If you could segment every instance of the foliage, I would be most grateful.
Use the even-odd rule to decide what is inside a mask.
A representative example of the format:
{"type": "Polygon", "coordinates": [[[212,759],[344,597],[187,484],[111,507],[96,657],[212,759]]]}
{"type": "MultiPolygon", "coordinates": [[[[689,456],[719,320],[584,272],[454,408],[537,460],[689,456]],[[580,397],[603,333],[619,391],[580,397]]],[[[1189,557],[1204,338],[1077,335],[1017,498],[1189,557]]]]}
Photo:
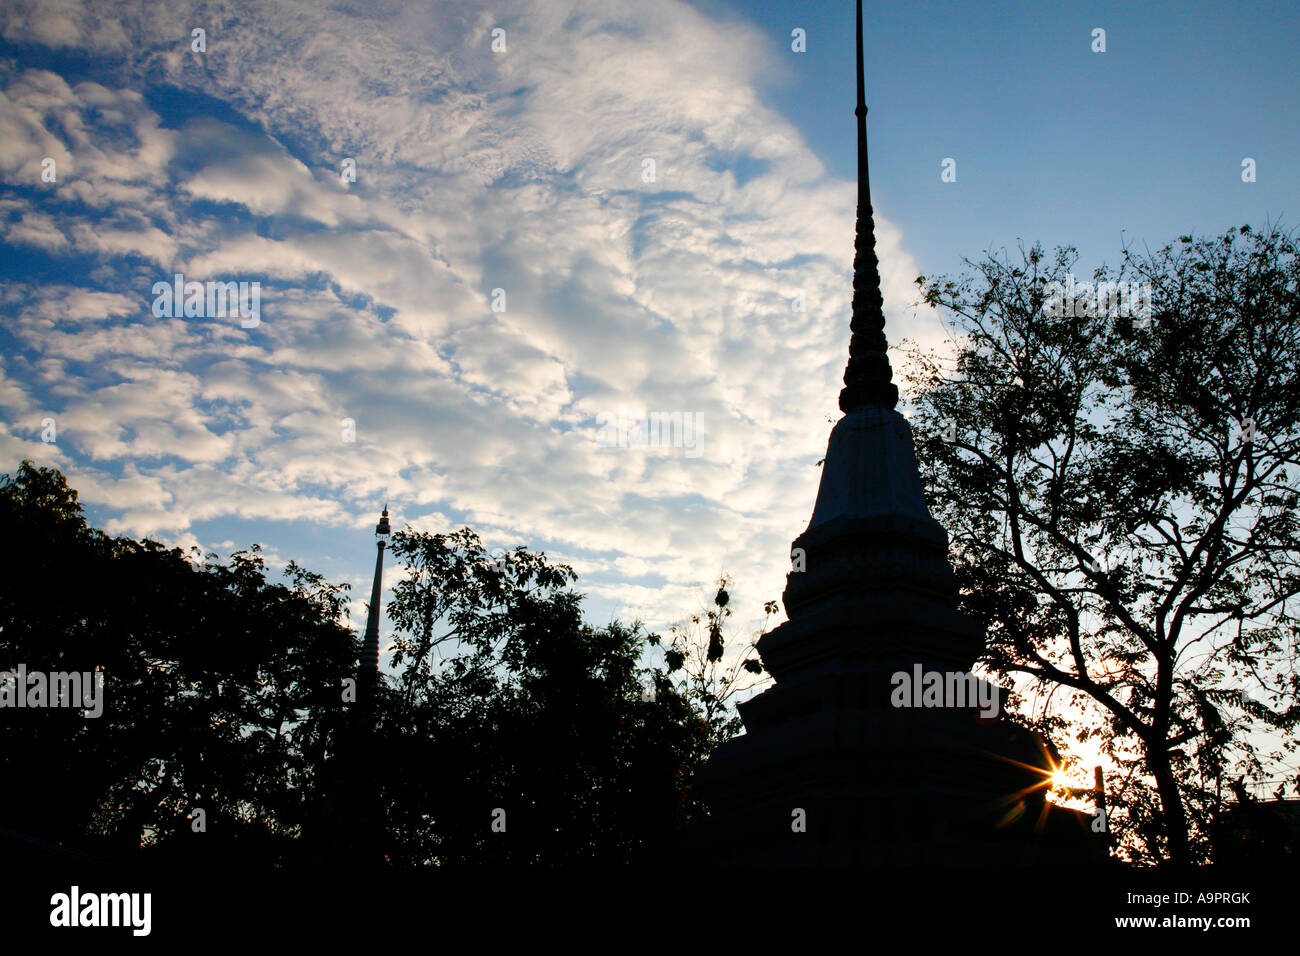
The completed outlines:
{"type": "Polygon", "coordinates": [[[25,463],[0,482],[0,534],[7,543],[0,566],[0,668],[26,665],[28,671],[103,671],[103,715],[86,718],[79,709],[4,709],[0,775],[23,785],[0,788],[0,820],[46,839],[108,849],[153,846],[213,857],[238,852],[272,860],[283,855],[311,812],[305,801],[316,764],[308,744],[323,733],[321,725],[356,652],[351,634],[342,623],[343,590],[292,564],[287,568],[288,586],[268,583],[258,549],[234,555],[227,565],[151,542],[109,537],[87,526],[76,494],[57,471],[25,463]],[[199,844],[189,816],[194,806],[205,810],[207,830],[199,844]]]}
{"type": "MultiPolygon", "coordinates": [[[[763,683],[763,667],[756,650],[756,640],[750,642],[728,663],[725,652],[724,625],[733,612],[727,587],[732,583],[723,576],[710,607],[701,615],[692,615],[686,624],[671,626],[664,655],[667,672],[677,678],[680,692],[694,702],[708,728],[709,750],[739,732],[744,726],[734,710],[734,701],[763,683]]],[[[767,629],[767,620],[778,611],[775,600],[764,604],[765,618],[759,634],[767,629]]]]}
{"type": "MultiPolygon", "coordinates": [[[[393,844],[389,854],[398,864],[670,862],[675,831],[704,812],[690,790],[693,777],[716,743],[736,730],[725,701],[738,689],[735,679],[718,678],[719,657],[709,661],[711,670],[683,681],[669,669],[644,665],[649,650],[661,641],[637,623],[594,627],[582,620],[580,595],[568,589],[576,574],[521,546],[493,558],[469,528],[447,534],[397,532],[392,551],[407,570],[394,589],[388,615],[396,627],[394,659],[399,671],[381,727],[385,797],[393,844]]],[[[686,635],[676,633],[668,654],[686,654],[686,635]]],[[[726,595],[709,618],[721,625],[726,595]]]]}
{"type": "MultiPolygon", "coordinates": [[[[949,530],[965,606],[989,626],[988,665],[1000,674],[1032,676],[1040,689],[1060,689],[1056,702],[1089,701],[1101,710],[1103,750],[1129,775],[1114,818],[1131,858],[1191,861],[1209,856],[1211,823],[1222,810],[1227,782],[1239,775],[1257,778],[1295,749],[1297,618],[1297,450],[1300,446],[1300,266],[1293,237],[1273,226],[1262,233],[1243,226],[1211,240],[1187,237],[1143,256],[1126,249],[1119,270],[1097,269],[1093,280],[1149,283],[1151,316],[1118,316],[1084,297],[1051,314],[1048,282],[1068,283],[1075,250],[1020,249],[1021,262],[991,254],[960,280],[917,278],[926,301],[958,319],[960,336],[954,365],[914,349],[910,375],[917,451],[935,517],[949,530]],[[1283,734],[1279,749],[1261,754],[1258,729],[1283,734]]],[[[1061,714],[1045,712],[1036,719],[1045,730],[1061,726],[1061,714]]]]}
{"type": "Polygon", "coordinates": [[[0,788],[0,823],[48,840],[103,851],[139,851],[251,867],[348,859],[372,833],[394,865],[671,861],[674,831],[704,813],[690,783],[715,744],[738,729],[728,702],[760,666],[752,654],[726,665],[721,624],[730,613],[724,582],[707,616],[712,645],[694,649],[687,630],[675,630],[668,648],[675,666],[648,664],[661,640],[638,625],[585,623],[572,569],[520,547],[492,558],[469,528],[446,535],[397,532],[391,547],[402,568],[388,610],[394,625],[395,682],[380,681],[374,735],[365,735],[340,690],[356,668],[359,644],[344,622],[346,589],[291,563],[284,584],[270,583],[257,545],[228,560],[105,535],[87,525],[76,495],[58,472],[26,463],[0,483],[0,529],[9,543],[0,580],[0,666],[45,671],[101,670],[105,675],[103,716],[93,719],[72,708],[0,710],[0,772],[23,785],[0,788]],[[357,821],[370,811],[370,782],[380,795],[387,836],[357,821]],[[205,811],[207,831],[198,836],[190,825],[194,807],[205,811]]]}

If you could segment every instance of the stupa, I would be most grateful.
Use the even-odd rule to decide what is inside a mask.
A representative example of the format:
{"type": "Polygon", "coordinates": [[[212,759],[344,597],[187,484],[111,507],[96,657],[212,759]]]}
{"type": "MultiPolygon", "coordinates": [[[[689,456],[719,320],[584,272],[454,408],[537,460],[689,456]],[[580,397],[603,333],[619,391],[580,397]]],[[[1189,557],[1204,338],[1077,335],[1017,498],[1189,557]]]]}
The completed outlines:
{"type": "Polygon", "coordinates": [[[929,513],[922,489],[909,422],[896,410],[898,395],[889,362],[868,175],[861,5],[857,4],[857,102],[858,196],[849,359],[839,403],[843,416],[832,430],[811,522],[792,545],[793,567],[783,597],[788,620],[761,638],[758,651],[775,684],[738,707],[747,732],[720,745],[704,768],[699,786],[711,816],[686,839],[692,856],[717,864],[898,865],[1075,864],[1104,858],[1104,837],[1092,832],[1092,815],[1061,808],[1045,800],[1055,757],[1049,742],[1007,720],[1002,708],[1004,692],[987,684],[994,706],[952,706],[957,696],[921,695],[916,677],[966,684],[985,642],[981,625],[957,609],[958,584],[948,560],[948,535],[929,513]]]}

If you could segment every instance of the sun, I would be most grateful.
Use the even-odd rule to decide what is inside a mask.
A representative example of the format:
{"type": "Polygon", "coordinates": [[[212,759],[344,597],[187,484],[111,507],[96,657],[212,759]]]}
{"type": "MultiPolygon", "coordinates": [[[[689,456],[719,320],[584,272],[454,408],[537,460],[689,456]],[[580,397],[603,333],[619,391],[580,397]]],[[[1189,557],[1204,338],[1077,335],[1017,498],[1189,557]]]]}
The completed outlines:
{"type": "Polygon", "coordinates": [[[1095,785],[1095,767],[1100,766],[1109,773],[1113,765],[1093,740],[1071,741],[1070,748],[1050,777],[1049,789],[1053,802],[1067,801],[1073,804],[1088,800],[1078,791],[1092,791],[1095,785]]]}

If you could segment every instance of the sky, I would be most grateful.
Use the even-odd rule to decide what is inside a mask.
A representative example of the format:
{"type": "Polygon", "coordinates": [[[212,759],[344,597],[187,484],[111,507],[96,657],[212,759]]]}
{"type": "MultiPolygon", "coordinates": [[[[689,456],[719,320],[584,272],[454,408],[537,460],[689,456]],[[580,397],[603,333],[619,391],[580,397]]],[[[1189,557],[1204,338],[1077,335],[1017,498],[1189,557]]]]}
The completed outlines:
{"type": "MultiPolygon", "coordinates": [[[[440,532],[470,525],[493,551],[524,545],[575,567],[592,622],[639,619],[658,630],[704,607],[720,574],[729,574],[740,633],[758,627],[764,601],[781,597],[791,543],[809,521],[847,353],[854,200],[853,4],[746,0],[571,0],[171,3],[0,0],[0,472],[27,458],[62,470],[105,531],[227,554],[260,542],[273,569],[291,560],[352,586],[352,622],[364,624],[378,512],[387,503],[395,526],[440,532]],[[186,281],[257,283],[256,319],[169,310],[156,289],[180,272],[186,281]],[[651,411],[690,423],[680,447],[621,447],[609,424],[651,411]]],[[[865,52],[872,187],[890,341],[943,347],[945,326],[916,300],[915,276],[959,275],[965,259],[1035,241],[1078,248],[1080,279],[1124,249],[1295,217],[1300,139],[1295,113],[1297,7],[1281,3],[870,2],[866,9],[865,52]]]]}

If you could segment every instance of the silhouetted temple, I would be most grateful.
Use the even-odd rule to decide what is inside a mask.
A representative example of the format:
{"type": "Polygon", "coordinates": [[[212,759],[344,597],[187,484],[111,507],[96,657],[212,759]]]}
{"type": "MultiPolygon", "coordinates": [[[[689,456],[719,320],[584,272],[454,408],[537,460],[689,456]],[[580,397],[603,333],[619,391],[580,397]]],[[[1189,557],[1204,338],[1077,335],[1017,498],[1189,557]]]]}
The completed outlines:
{"type": "Polygon", "coordinates": [[[862,10],[857,11],[857,119],[859,187],[849,359],[839,403],[844,415],[832,430],[811,522],[793,544],[796,563],[783,594],[788,621],[761,638],[758,649],[775,685],[739,706],[747,733],[718,747],[703,772],[700,788],[712,815],[688,840],[693,852],[712,862],[728,864],[921,864],[1078,863],[1104,857],[1104,838],[1090,832],[1091,816],[1046,803],[1046,786],[1054,769],[1044,741],[1000,717],[983,716],[971,706],[895,706],[895,674],[968,674],[984,646],[981,626],[957,610],[958,584],[948,560],[948,536],[930,514],[923,495],[910,426],[895,408],[898,396],[887,357],[882,295],[869,190],[863,81],[862,10]]]}

